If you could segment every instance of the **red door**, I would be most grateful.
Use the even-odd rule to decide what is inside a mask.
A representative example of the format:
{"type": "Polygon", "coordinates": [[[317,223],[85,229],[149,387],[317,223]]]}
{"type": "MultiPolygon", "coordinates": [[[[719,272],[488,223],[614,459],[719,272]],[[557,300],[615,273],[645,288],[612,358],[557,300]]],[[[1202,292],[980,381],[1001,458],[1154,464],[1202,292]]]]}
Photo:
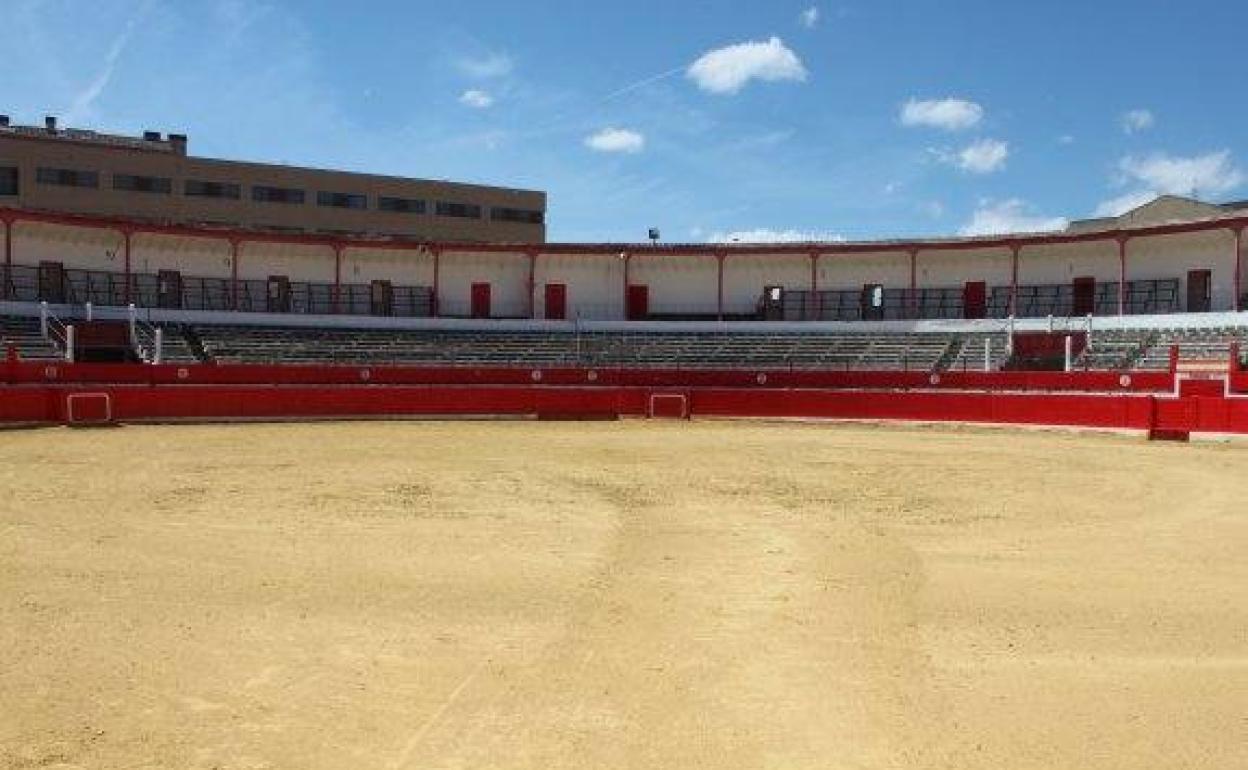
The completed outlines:
{"type": "Polygon", "coordinates": [[[1211,270],[1193,270],[1188,272],[1187,283],[1187,312],[1209,312],[1211,308],[1211,270]]]}
{"type": "Polygon", "coordinates": [[[491,284],[487,283],[473,283],[471,287],[471,317],[476,318],[489,318],[491,314],[491,284]]]}
{"type": "Polygon", "coordinates": [[[963,318],[968,319],[983,319],[986,315],[986,283],[982,281],[965,282],[963,296],[963,318]]]}
{"type": "Polygon", "coordinates": [[[627,320],[644,320],[648,315],[648,285],[629,285],[627,292],[627,320]]]}
{"type": "Polygon", "coordinates": [[[1091,277],[1076,277],[1073,282],[1073,291],[1072,314],[1076,316],[1084,316],[1094,313],[1095,305],[1095,279],[1091,277]]]}
{"type": "Polygon", "coordinates": [[[544,316],[547,320],[564,320],[566,316],[566,284],[549,283],[545,285],[544,316]]]}

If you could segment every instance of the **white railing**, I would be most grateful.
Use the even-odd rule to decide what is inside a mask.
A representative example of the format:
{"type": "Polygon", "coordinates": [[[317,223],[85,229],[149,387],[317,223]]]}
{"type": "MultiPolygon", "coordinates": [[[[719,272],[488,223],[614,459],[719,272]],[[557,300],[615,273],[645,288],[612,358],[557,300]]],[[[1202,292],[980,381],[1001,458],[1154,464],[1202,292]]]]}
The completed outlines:
{"type": "Polygon", "coordinates": [[[40,302],[40,329],[42,337],[53,344],[56,349],[61,352],[66,362],[74,362],[75,340],[75,327],[71,324],[66,324],[50,310],[46,302],[40,302]]]}
{"type": "Polygon", "coordinates": [[[139,321],[135,319],[131,325],[130,341],[132,349],[141,362],[152,364],[160,364],[163,359],[163,328],[154,326],[144,321],[139,321]]]}

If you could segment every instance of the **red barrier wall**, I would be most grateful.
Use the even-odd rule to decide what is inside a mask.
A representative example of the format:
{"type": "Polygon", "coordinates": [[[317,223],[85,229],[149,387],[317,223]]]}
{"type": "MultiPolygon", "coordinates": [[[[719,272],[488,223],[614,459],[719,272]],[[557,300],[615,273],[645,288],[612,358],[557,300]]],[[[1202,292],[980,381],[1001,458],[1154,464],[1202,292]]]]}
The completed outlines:
{"type": "Polygon", "coordinates": [[[195,384],[347,385],[352,384],[579,385],[586,386],[891,389],[950,389],[1091,392],[1170,392],[1173,388],[1173,376],[1165,372],[971,372],[840,371],[610,369],[556,368],[551,369],[434,367],[238,365],[163,365],[9,362],[4,367],[5,383],[195,384]]]}
{"type": "MultiPolygon", "coordinates": [[[[109,397],[112,418],[119,421],[195,419],[269,419],[370,416],[463,415],[638,416],[646,414],[651,394],[671,391],[637,387],[591,387],[486,385],[313,386],[231,385],[173,386],[59,384],[0,386],[0,422],[64,423],[68,394],[101,393],[109,397]]],[[[1201,395],[1180,398],[1142,394],[1102,394],[912,391],[863,391],[820,389],[714,388],[685,388],[692,416],[869,419],[1076,426],[1096,428],[1232,433],[1248,433],[1248,399],[1201,395]]]]}

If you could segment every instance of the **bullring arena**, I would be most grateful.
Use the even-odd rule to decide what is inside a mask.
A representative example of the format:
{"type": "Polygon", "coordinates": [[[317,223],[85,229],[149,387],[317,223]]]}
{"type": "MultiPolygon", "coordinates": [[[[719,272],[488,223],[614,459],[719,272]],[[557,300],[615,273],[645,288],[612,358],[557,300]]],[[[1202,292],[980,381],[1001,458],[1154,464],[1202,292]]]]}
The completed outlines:
{"type": "MultiPolygon", "coordinates": [[[[1248,664],[1244,517],[1248,374],[1243,371],[1245,206],[1163,197],[1117,218],[1074,223],[1064,231],[967,238],[792,244],[569,244],[316,231],[298,228],[310,190],[256,186],[251,201],[285,205],[282,228],[4,206],[0,311],[0,659],[0,768],[1001,768],[1226,768],[1243,764],[1248,664]]],[[[544,211],[512,208],[487,189],[481,205],[319,191],[318,206],[427,217],[476,211],[482,232],[541,232],[544,211]]],[[[35,178],[78,201],[137,192],[219,198],[242,211],[242,182],[114,174],[113,189],[99,190],[99,170],[39,168],[35,178]]],[[[45,135],[110,153],[185,152],[185,143],[61,134],[51,118],[45,135]]],[[[26,191],[30,168],[6,177],[26,191]]]]}
{"type": "Polygon", "coordinates": [[[2,767],[379,768],[521,767],[1228,768],[1243,758],[1246,641],[1242,446],[1149,443],[1118,436],[938,428],[721,422],[589,423],[509,421],[129,427],[118,431],[13,431],[0,441],[3,534],[0,697],[8,715],[0,724],[2,767]]]}

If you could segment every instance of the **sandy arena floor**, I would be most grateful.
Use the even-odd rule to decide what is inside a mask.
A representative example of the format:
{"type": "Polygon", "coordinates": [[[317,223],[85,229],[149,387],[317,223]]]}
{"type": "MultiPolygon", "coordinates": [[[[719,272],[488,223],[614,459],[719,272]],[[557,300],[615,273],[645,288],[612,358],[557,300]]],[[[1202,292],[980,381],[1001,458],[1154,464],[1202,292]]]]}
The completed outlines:
{"type": "Polygon", "coordinates": [[[386,769],[411,768],[1165,768],[1243,768],[1248,742],[1248,446],[1150,445],[1138,439],[1082,435],[839,426],[618,423],[390,423],[123,428],[106,431],[41,430],[0,432],[0,768],[386,769]]]}

